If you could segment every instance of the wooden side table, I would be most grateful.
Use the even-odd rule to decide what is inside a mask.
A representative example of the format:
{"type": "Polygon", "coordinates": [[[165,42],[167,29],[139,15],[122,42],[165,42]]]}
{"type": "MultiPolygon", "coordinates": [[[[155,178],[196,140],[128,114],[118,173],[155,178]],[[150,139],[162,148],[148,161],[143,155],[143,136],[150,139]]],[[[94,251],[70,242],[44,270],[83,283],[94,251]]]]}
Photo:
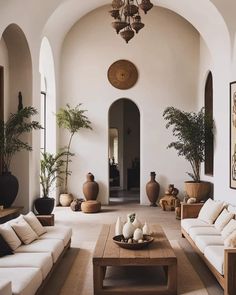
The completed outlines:
{"type": "Polygon", "coordinates": [[[36,216],[40,222],[43,226],[54,226],[55,221],[54,220],[54,214],[49,214],[51,215],[36,215],[36,216]]]}
{"type": "Polygon", "coordinates": [[[1,224],[10,220],[11,219],[12,219],[20,215],[20,213],[24,207],[9,207],[11,208],[7,208],[0,210],[0,224],[1,224]]]}

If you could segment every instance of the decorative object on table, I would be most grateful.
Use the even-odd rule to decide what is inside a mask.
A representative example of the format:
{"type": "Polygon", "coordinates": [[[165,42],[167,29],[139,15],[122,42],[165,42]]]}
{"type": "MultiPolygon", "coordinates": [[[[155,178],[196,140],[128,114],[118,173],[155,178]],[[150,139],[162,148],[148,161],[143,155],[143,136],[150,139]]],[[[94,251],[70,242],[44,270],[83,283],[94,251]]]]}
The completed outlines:
{"type": "Polygon", "coordinates": [[[152,172],[150,173],[151,179],[146,185],[146,193],[148,197],[150,202],[151,202],[150,206],[155,207],[158,205],[156,203],[159,196],[160,187],[159,183],[155,180],[156,174],[155,172],[152,172]]]}
{"type": "Polygon", "coordinates": [[[126,222],[123,227],[122,233],[125,239],[127,239],[133,237],[134,232],[135,230],[135,228],[131,221],[130,220],[126,222]]]}
{"type": "Polygon", "coordinates": [[[77,105],[75,108],[71,108],[69,104],[67,104],[65,108],[60,108],[59,112],[56,114],[57,122],[58,126],[68,130],[70,134],[70,136],[68,144],[66,148],[67,150],[66,165],[65,170],[64,189],[62,195],[61,197],[60,195],[60,202],[62,206],[66,204],[66,206],[69,206],[73,199],[73,195],[68,192],[68,176],[71,175],[71,171],[69,171],[69,167],[70,157],[74,155],[70,152],[72,140],[74,135],[80,131],[78,130],[84,129],[88,129],[92,130],[91,126],[91,122],[89,121],[87,116],[85,114],[86,110],[84,110],[80,109],[81,105],[81,104],[77,105]],[[66,197],[65,194],[69,196],[66,197]]]}
{"type": "Polygon", "coordinates": [[[143,235],[143,237],[141,240],[137,241],[131,238],[127,239],[124,239],[123,235],[118,235],[114,237],[113,236],[113,241],[119,246],[122,248],[133,250],[137,250],[142,249],[146,247],[152,242],[153,242],[154,238],[152,236],[148,235],[143,235]]]}
{"type": "Polygon", "coordinates": [[[143,227],[142,226],[142,225],[137,216],[137,214],[136,214],[133,222],[132,223],[135,228],[135,229],[143,227]]]}
{"type": "Polygon", "coordinates": [[[167,107],[163,114],[164,119],[168,121],[165,128],[173,127],[172,131],[174,136],[177,137],[177,141],[170,143],[167,148],[174,148],[178,151],[178,156],[183,156],[190,164],[192,168],[192,173],[187,173],[194,181],[185,181],[185,190],[188,196],[196,198],[198,202],[205,199],[209,197],[211,190],[211,183],[207,182],[201,181],[200,176],[200,172],[201,164],[205,159],[205,147],[207,138],[213,136],[213,121],[205,112],[203,107],[198,113],[190,112],[185,112],[173,107],[167,107]]]}
{"type": "Polygon", "coordinates": [[[178,189],[174,187],[174,184],[170,184],[168,187],[167,191],[165,191],[165,195],[160,199],[159,203],[161,207],[164,211],[171,211],[175,210],[175,202],[177,198],[179,191],[178,189]]]}
{"type": "Polygon", "coordinates": [[[197,202],[197,199],[195,198],[190,198],[187,200],[187,204],[193,204],[197,202]]]}
{"type": "Polygon", "coordinates": [[[123,222],[122,222],[120,217],[118,217],[116,222],[115,231],[115,235],[122,235],[123,226],[123,222]]]}
{"type": "Polygon", "coordinates": [[[231,82],[230,85],[230,188],[235,189],[236,189],[236,82],[231,82]]]}
{"type": "Polygon", "coordinates": [[[112,86],[116,88],[124,90],[132,87],[136,84],[138,77],[138,72],[136,66],[131,62],[127,60],[119,60],[115,62],[109,67],[107,75],[108,79],[112,86]]]}
{"type": "Polygon", "coordinates": [[[134,38],[135,32],[137,35],[139,31],[144,27],[144,23],[142,23],[140,9],[146,14],[154,5],[148,0],[141,0],[140,5],[138,0],[136,0],[136,4],[133,0],[112,0],[112,9],[109,14],[114,18],[115,22],[112,22],[112,26],[116,31],[117,34],[121,33],[120,34],[123,39],[128,43],[130,39],[134,38]]]}
{"type": "Polygon", "coordinates": [[[76,199],[75,199],[71,202],[70,207],[72,211],[81,211],[81,205],[83,201],[84,203],[84,199],[80,199],[82,198],[78,199],[78,198],[76,199]]]}
{"type": "Polygon", "coordinates": [[[35,200],[34,205],[37,212],[41,215],[50,215],[54,208],[55,199],[49,197],[51,189],[55,188],[54,185],[59,186],[63,176],[66,172],[64,168],[65,162],[65,158],[67,155],[67,151],[61,151],[55,155],[45,152],[41,153],[40,168],[40,183],[42,188],[42,192],[43,196],[35,200]]]}
{"type": "Polygon", "coordinates": [[[0,120],[0,156],[2,159],[2,174],[0,177],[0,189],[1,187],[0,205],[3,205],[5,209],[10,207],[14,201],[18,193],[19,185],[17,178],[10,173],[11,167],[12,159],[15,154],[23,150],[31,151],[33,149],[28,142],[23,140],[21,136],[27,133],[29,133],[33,130],[37,130],[42,128],[38,121],[31,121],[31,118],[38,113],[36,109],[32,107],[24,107],[24,108],[15,113],[11,113],[7,121],[0,120]]]}
{"type": "Polygon", "coordinates": [[[150,229],[146,221],[145,222],[145,223],[142,230],[143,230],[143,234],[146,235],[150,235],[151,233],[150,229]]]}
{"type": "Polygon", "coordinates": [[[94,180],[94,176],[93,174],[89,172],[86,177],[87,179],[85,183],[83,185],[83,193],[87,201],[90,200],[96,200],[99,192],[99,186],[97,182],[95,181],[94,180]]]}
{"type": "Polygon", "coordinates": [[[90,201],[86,201],[82,202],[81,207],[82,212],[87,213],[96,213],[100,211],[101,209],[101,203],[99,201],[93,200],[88,200],[90,201]]]}

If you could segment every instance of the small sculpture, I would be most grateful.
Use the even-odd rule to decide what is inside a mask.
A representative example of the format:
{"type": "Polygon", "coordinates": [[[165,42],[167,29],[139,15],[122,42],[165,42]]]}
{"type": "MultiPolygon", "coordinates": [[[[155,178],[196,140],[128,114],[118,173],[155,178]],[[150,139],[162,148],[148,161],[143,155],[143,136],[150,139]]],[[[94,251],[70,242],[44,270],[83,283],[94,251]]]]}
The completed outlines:
{"type": "Polygon", "coordinates": [[[174,187],[174,184],[170,184],[168,187],[167,191],[165,192],[165,196],[162,197],[159,202],[160,205],[164,211],[168,210],[171,211],[175,210],[175,202],[177,198],[179,191],[178,189],[174,187]]]}

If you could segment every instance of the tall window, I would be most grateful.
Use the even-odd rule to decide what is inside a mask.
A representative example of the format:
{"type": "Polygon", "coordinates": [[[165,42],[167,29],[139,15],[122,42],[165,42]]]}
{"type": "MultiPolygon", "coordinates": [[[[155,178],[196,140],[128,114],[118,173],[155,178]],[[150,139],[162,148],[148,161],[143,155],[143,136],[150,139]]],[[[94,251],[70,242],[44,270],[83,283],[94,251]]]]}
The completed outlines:
{"type": "MultiPolygon", "coordinates": [[[[214,139],[213,134],[212,136],[207,138],[206,140],[205,151],[205,174],[209,175],[213,175],[214,167],[214,139]]],[[[208,115],[211,120],[213,120],[213,81],[212,74],[213,73],[209,72],[206,82],[205,87],[205,111],[208,115]]]]}
{"type": "Polygon", "coordinates": [[[41,124],[43,128],[42,130],[41,128],[41,150],[42,152],[46,152],[46,138],[47,133],[46,118],[46,100],[47,96],[46,91],[46,80],[42,75],[41,77],[41,124]]]}

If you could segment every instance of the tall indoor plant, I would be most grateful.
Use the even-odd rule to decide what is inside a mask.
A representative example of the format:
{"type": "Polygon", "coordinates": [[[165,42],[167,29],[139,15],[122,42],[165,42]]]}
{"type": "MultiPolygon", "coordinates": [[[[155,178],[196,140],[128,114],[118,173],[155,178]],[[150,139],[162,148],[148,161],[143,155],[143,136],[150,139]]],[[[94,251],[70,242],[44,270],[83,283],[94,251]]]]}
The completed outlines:
{"type": "Polygon", "coordinates": [[[194,180],[192,181],[185,182],[185,189],[189,197],[193,197],[199,199],[197,200],[204,199],[209,194],[210,190],[210,183],[205,182],[201,181],[200,176],[200,172],[201,164],[205,159],[205,155],[206,139],[212,136],[213,128],[213,122],[205,112],[203,107],[198,113],[192,112],[185,112],[173,107],[167,107],[164,111],[163,115],[164,119],[168,121],[165,128],[173,127],[172,133],[177,139],[176,141],[172,142],[168,145],[168,148],[175,148],[179,156],[182,156],[191,164],[192,172],[186,173],[194,180]]]}
{"type": "Polygon", "coordinates": [[[53,211],[55,200],[49,197],[50,192],[56,183],[56,187],[60,185],[62,180],[65,173],[65,158],[67,155],[67,151],[60,151],[54,155],[46,152],[42,152],[41,156],[40,165],[40,183],[42,188],[42,192],[43,196],[40,198],[36,199],[34,204],[36,209],[39,214],[49,214],[53,211]]]}
{"type": "Polygon", "coordinates": [[[58,126],[60,127],[68,130],[70,134],[69,139],[68,145],[66,146],[67,154],[65,166],[64,190],[60,197],[60,203],[65,206],[67,205],[68,206],[73,199],[73,198],[72,194],[69,194],[68,189],[68,176],[70,175],[69,166],[70,157],[72,154],[70,150],[71,150],[71,146],[72,140],[75,134],[79,132],[79,130],[84,129],[88,129],[92,130],[91,123],[88,118],[85,114],[86,110],[81,109],[81,104],[77,105],[75,108],[71,108],[69,104],[67,104],[65,108],[60,108],[59,112],[56,114],[57,122],[58,126]]]}
{"type": "Polygon", "coordinates": [[[0,177],[0,183],[1,191],[0,204],[7,208],[11,206],[15,199],[17,195],[19,186],[17,178],[11,174],[11,165],[13,156],[18,152],[24,150],[31,151],[32,149],[31,145],[26,141],[21,136],[26,133],[30,133],[32,130],[36,130],[42,128],[38,121],[31,121],[31,117],[37,114],[37,110],[32,107],[24,107],[17,112],[13,114],[11,114],[5,123],[2,119],[0,122],[0,154],[2,165],[1,169],[3,174],[0,177]]]}

